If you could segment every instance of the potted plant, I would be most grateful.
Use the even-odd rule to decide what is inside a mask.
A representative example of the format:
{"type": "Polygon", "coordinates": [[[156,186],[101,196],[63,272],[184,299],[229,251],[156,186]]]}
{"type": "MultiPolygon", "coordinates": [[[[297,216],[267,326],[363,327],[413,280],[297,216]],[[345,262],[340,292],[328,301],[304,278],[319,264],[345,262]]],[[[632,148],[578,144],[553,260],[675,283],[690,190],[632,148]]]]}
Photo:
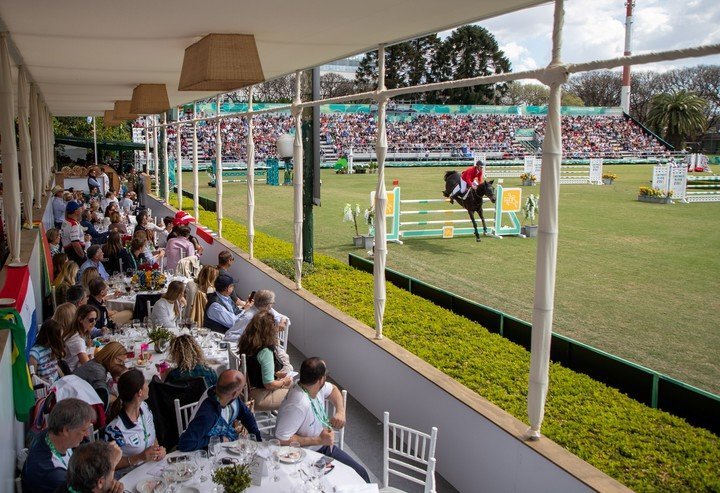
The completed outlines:
{"type": "Polygon", "coordinates": [[[370,162],[368,166],[368,169],[369,173],[377,173],[378,168],[378,164],[375,162],[370,162]]]}
{"type": "Polygon", "coordinates": [[[602,175],[602,181],[604,185],[612,185],[613,181],[617,179],[617,175],[612,173],[606,173],[602,175]]]}
{"type": "Polygon", "coordinates": [[[347,203],[344,208],[344,213],[343,222],[353,222],[355,232],[355,236],[353,238],[354,244],[357,248],[363,246],[363,240],[358,228],[357,219],[360,214],[360,209],[359,204],[355,204],[354,209],[351,204],[347,203]]]}
{"type": "Polygon", "coordinates": [[[525,221],[529,221],[531,224],[522,226],[522,233],[527,237],[536,237],[538,227],[535,223],[535,218],[539,211],[539,196],[536,197],[534,194],[530,194],[525,203],[522,210],[525,221]]]}
{"type": "Polygon", "coordinates": [[[364,217],[368,228],[368,235],[362,235],[362,244],[363,248],[368,249],[372,249],[374,242],[374,226],[375,214],[374,205],[369,208],[365,209],[364,213],[364,217]]]}
{"type": "Polygon", "coordinates": [[[640,201],[654,203],[666,204],[673,203],[672,200],[673,190],[666,192],[659,189],[645,186],[642,187],[640,187],[637,199],[640,201]]]}
{"type": "Polygon", "coordinates": [[[226,467],[222,467],[213,472],[212,477],[213,482],[223,487],[225,493],[242,493],[251,486],[251,475],[250,466],[246,464],[237,464],[226,467]]]}
{"type": "Polygon", "coordinates": [[[148,336],[150,340],[154,343],[154,349],[156,353],[163,353],[167,348],[170,342],[174,337],[172,333],[167,329],[163,327],[156,327],[158,328],[153,328],[148,331],[148,336]]]}
{"type": "Polygon", "coordinates": [[[353,165],[353,169],[354,173],[362,174],[366,174],[369,170],[369,166],[365,164],[359,164],[354,166],[353,165]]]}
{"type": "Polygon", "coordinates": [[[520,175],[520,179],[522,183],[522,186],[533,186],[537,180],[537,178],[534,174],[528,173],[523,173],[520,175]]]}

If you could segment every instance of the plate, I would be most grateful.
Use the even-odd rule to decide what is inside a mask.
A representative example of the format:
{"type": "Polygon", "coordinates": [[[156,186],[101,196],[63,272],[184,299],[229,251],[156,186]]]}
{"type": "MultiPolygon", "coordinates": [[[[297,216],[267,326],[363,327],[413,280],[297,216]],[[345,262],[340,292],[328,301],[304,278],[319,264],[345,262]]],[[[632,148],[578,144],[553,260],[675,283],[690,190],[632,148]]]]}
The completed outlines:
{"type": "Polygon", "coordinates": [[[140,363],[139,361],[135,360],[134,365],[139,368],[144,368],[150,365],[150,361],[148,361],[144,363],[140,363]]]}
{"type": "Polygon", "coordinates": [[[294,464],[299,462],[303,460],[306,455],[306,451],[302,449],[298,451],[292,450],[288,447],[283,447],[280,452],[277,453],[278,460],[283,463],[290,464],[294,464]]]}
{"type": "Polygon", "coordinates": [[[225,448],[227,452],[233,455],[243,455],[243,451],[237,446],[229,446],[225,448]]]}
{"type": "Polygon", "coordinates": [[[166,491],[166,487],[164,481],[160,479],[147,479],[141,481],[136,485],[136,489],[137,493],[163,493],[166,491]]]}

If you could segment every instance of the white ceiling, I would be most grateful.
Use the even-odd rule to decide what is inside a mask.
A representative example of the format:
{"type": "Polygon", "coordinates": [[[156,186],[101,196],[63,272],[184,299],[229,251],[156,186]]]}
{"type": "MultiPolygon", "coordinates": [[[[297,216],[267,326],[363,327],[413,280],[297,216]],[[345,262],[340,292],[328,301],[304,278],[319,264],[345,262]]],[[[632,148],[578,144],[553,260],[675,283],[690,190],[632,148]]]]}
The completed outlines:
{"type": "Polygon", "coordinates": [[[128,0],[112,2],[101,0],[0,0],[0,18],[31,77],[38,85],[53,114],[66,116],[101,115],[104,110],[112,109],[115,101],[131,99],[133,87],[140,83],[166,83],[171,104],[176,105],[210,95],[202,92],[178,92],[177,88],[185,48],[210,32],[254,34],[266,80],[370,50],[381,43],[392,43],[548,2],[544,0],[304,0],[300,1],[276,0],[251,1],[245,0],[128,0]]]}

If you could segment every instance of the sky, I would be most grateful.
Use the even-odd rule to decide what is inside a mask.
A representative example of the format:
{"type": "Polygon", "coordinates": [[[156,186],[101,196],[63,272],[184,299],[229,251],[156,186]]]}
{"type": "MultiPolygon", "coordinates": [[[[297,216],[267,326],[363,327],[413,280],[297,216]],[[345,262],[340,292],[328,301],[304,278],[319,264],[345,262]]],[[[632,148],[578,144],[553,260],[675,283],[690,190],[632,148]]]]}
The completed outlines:
{"type": "MultiPolygon", "coordinates": [[[[633,37],[632,52],[636,54],[720,43],[720,0],[637,0],[634,9],[633,37]]],[[[577,62],[620,57],[624,50],[625,16],[625,0],[567,0],[565,4],[565,18],[562,53],[562,61],[567,62],[577,62]]],[[[553,4],[547,4],[478,23],[492,33],[511,62],[513,72],[545,67],[550,61],[553,4]]],[[[637,66],[632,70],[648,70],[663,71],[702,64],[720,64],[720,56],[702,57],[642,66],[637,66]]]]}

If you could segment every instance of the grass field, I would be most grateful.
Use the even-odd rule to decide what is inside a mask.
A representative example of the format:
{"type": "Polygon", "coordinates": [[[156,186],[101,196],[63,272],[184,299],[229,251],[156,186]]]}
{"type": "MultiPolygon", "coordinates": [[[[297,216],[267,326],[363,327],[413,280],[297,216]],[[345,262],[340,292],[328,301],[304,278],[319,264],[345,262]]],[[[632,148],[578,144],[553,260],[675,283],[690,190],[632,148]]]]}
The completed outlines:
{"type": "MultiPolygon", "coordinates": [[[[561,186],[558,261],[555,307],[555,331],[715,393],[720,393],[720,329],[720,294],[720,203],[660,205],[636,202],[637,188],[650,182],[651,166],[605,166],[605,171],[619,174],[613,186],[565,185],[561,186]]],[[[531,319],[535,271],[535,240],[514,238],[485,239],[479,244],[471,238],[407,240],[404,245],[389,244],[388,267],[526,320],[531,319]]],[[[323,171],[322,207],[315,208],[315,249],[346,262],[348,252],[363,253],[351,246],[352,226],[342,221],[344,203],[359,203],[363,209],[369,204],[369,192],[375,188],[377,175],[336,175],[331,171],[323,171]]],[[[256,186],[256,228],[271,235],[292,242],[292,188],[256,186]]],[[[393,179],[399,179],[404,199],[440,197],[444,168],[389,169],[385,172],[389,189],[393,179]]],[[[224,215],[246,223],[246,184],[224,184],[224,215]]],[[[212,198],[215,193],[203,175],[202,194],[212,198]]],[[[185,189],[191,188],[191,174],[184,175],[185,189]]],[[[505,186],[518,185],[518,180],[505,179],[505,186]]],[[[539,186],[531,188],[538,194],[539,186]]]]}

